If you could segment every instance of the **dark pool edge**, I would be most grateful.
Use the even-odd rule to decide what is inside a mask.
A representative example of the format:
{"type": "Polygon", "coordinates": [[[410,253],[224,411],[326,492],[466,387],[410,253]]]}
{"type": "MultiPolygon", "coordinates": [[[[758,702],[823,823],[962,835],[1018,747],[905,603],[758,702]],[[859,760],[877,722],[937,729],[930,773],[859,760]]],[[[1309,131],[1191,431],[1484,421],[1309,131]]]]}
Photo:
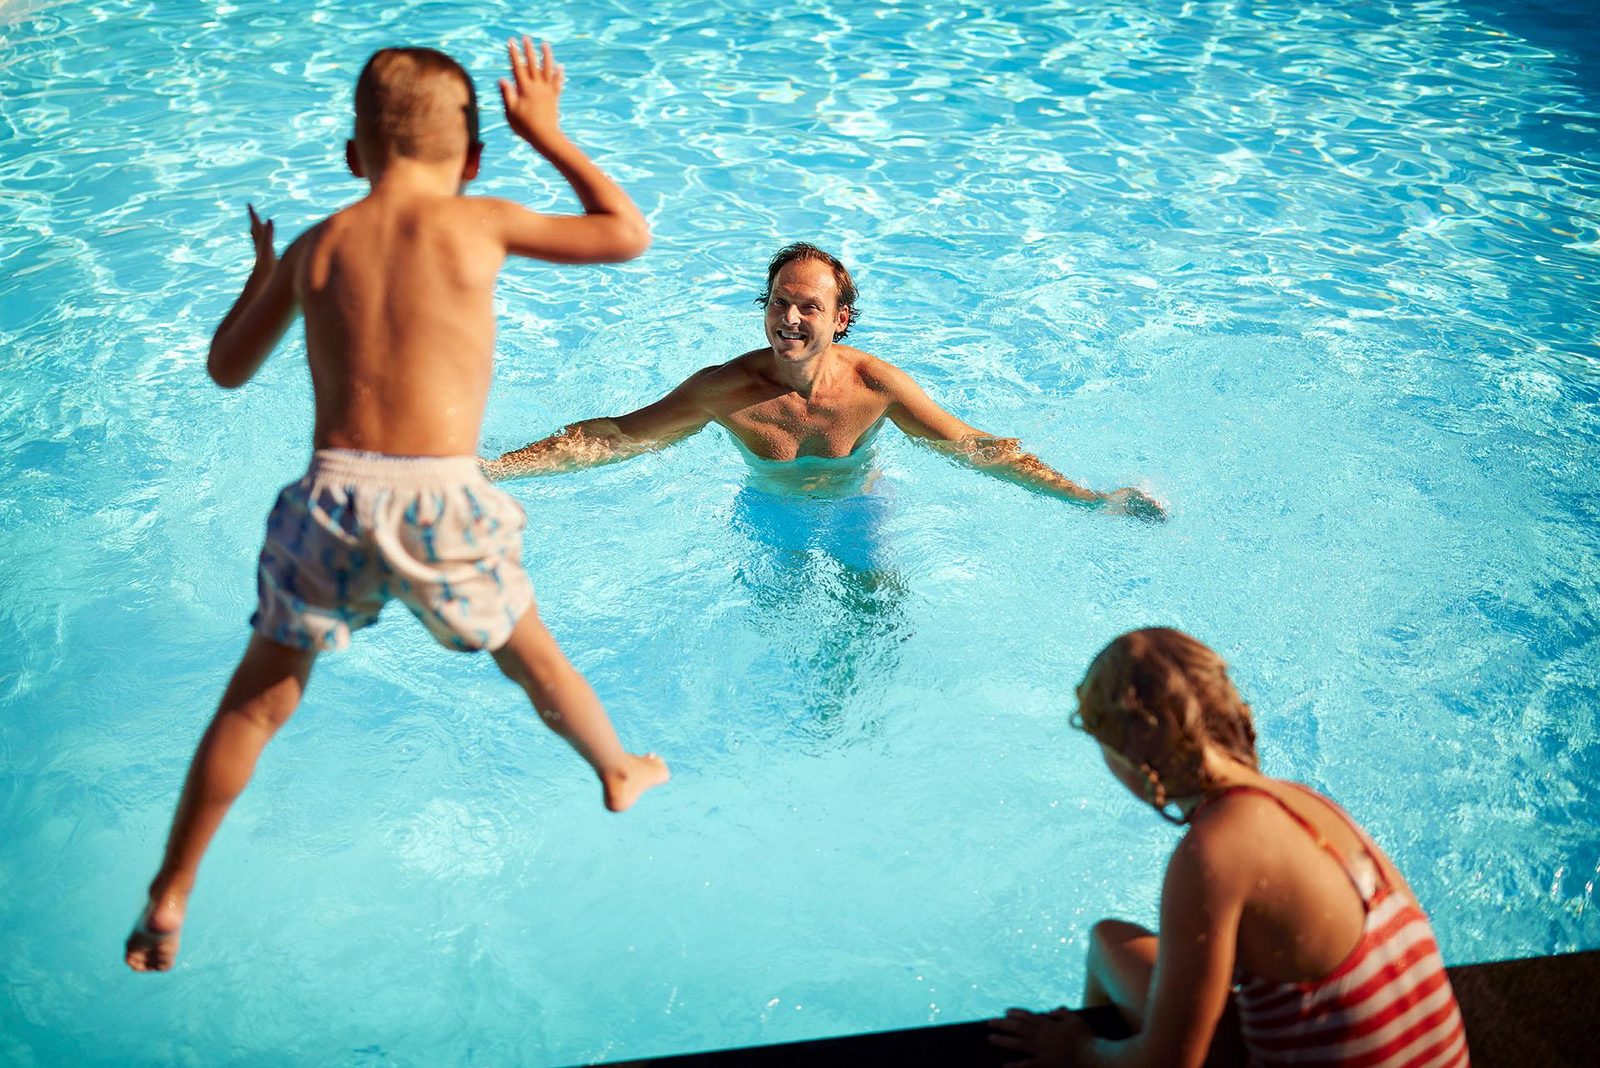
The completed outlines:
{"type": "MultiPolygon", "coordinates": [[[[1600,1044],[1600,950],[1449,967],[1448,972],[1461,1006],[1475,1068],[1566,1068],[1594,1064],[1600,1044]]],[[[735,1065],[769,1068],[855,1064],[916,1065],[920,1068],[987,1068],[1004,1063],[1008,1056],[988,1044],[986,1021],[968,1022],[719,1051],[610,1062],[611,1068],[725,1068],[735,1065]]],[[[1093,1009],[1081,1013],[1098,1033],[1115,1036],[1121,1022],[1111,1010],[1093,1009]]]]}

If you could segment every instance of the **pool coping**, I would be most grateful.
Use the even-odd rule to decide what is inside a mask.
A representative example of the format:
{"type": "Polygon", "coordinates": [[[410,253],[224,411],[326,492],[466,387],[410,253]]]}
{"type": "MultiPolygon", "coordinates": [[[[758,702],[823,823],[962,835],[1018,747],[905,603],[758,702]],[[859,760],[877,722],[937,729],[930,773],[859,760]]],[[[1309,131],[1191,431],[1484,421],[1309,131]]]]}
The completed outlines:
{"type": "MultiPolygon", "coordinates": [[[[1447,969],[1461,1007],[1474,1068],[1565,1068],[1594,1064],[1595,1051],[1600,1048],[1600,949],[1573,953],[1453,966],[1447,969]]],[[[854,1064],[915,1064],[922,1068],[990,1068],[1015,1057],[987,1044],[987,1021],[977,1021],[605,1063],[610,1068],[727,1068],[734,1065],[768,1068],[854,1064]]],[[[1122,1024],[1112,1009],[1091,1009],[1080,1012],[1098,1033],[1116,1038],[1122,1024]]]]}

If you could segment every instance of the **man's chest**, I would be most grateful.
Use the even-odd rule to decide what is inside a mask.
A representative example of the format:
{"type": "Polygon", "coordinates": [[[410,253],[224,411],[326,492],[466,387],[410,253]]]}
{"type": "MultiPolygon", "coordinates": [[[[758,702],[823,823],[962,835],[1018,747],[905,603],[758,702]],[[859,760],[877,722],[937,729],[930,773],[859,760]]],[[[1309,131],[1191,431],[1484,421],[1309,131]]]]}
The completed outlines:
{"type": "Polygon", "coordinates": [[[720,421],[737,435],[756,454],[772,460],[787,460],[802,456],[841,457],[852,452],[864,434],[881,421],[887,406],[875,397],[843,402],[809,401],[794,394],[753,403],[730,410],[720,421]]]}

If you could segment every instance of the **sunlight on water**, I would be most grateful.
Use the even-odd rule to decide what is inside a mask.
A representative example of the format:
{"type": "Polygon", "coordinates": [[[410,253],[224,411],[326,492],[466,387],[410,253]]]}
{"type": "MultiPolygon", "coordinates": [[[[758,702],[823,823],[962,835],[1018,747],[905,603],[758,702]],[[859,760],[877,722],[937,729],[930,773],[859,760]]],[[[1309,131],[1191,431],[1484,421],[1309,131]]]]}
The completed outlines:
{"type": "Polygon", "coordinates": [[[1600,572],[1595,307],[1600,306],[1600,112],[1559,36],[1515,32],[1484,8],[1437,0],[1366,5],[1196,2],[989,5],[718,2],[568,5],[537,25],[515,4],[12,3],[0,16],[0,456],[5,514],[0,653],[0,921],[10,933],[0,1051],[4,1063],[558,1064],[960,1020],[1079,997],[1085,933],[1102,914],[1153,922],[1158,877],[1174,837],[1118,789],[1064,717],[1091,652],[1122,628],[1160,622],[1188,628],[1226,655],[1257,714],[1267,769],[1327,789],[1389,849],[1432,914],[1451,963],[1600,946],[1593,887],[1600,864],[1600,572]],[[525,554],[548,623],[605,700],[627,743],[669,757],[675,780],[625,817],[608,816],[582,763],[539,726],[487,659],[445,655],[398,605],[318,674],[207,858],[177,972],[135,980],[117,963],[193,746],[244,640],[264,516],[278,487],[304,468],[311,420],[302,342],[290,339],[249,388],[224,395],[204,379],[205,344],[249,267],[245,201],[264,207],[285,239],[361,192],[342,164],[354,76],[374,47],[405,41],[451,50],[478,79],[488,151],[477,191],[570,211],[572,196],[504,127],[493,90],[507,33],[547,34],[568,70],[566,124],[650,215],[656,243],[643,259],[609,268],[508,264],[498,292],[501,358],[484,433],[487,452],[513,448],[579,417],[623,412],[762,340],[753,298],[775,247],[806,238],[842,253],[863,290],[857,344],[909,370],[943,405],[1098,488],[1138,484],[1171,505],[1159,529],[1081,513],[961,469],[885,430],[868,496],[787,498],[769,493],[719,431],[622,466],[517,484],[530,518],[525,554]]]}

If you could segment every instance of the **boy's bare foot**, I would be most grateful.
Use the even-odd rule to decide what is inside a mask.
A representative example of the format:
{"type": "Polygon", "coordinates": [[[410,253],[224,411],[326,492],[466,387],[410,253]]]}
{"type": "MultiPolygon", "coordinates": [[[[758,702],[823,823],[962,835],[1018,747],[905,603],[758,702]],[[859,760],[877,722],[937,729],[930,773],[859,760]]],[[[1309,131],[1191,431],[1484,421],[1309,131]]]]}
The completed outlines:
{"type": "Polygon", "coordinates": [[[157,897],[152,897],[126,941],[125,960],[129,967],[136,971],[166,971],[172,968],[176,960],[184,914],[184,903],[171,893],[157,897]]]}
{"type": "Polygon", "coordinates": [[[601,774],[606,806],[612,812],[624,812],[646,791],[669,780],[670,774],[665,762],[652,752],[643,756],[626,753],[623,762],[618,766],[601,774]]]}

